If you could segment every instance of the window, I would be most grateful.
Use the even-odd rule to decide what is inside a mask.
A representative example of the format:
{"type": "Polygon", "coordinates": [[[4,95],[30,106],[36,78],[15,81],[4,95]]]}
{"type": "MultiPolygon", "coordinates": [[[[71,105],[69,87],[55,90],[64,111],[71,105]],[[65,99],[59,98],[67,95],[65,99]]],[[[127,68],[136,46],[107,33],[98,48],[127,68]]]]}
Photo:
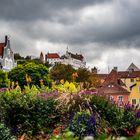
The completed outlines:
{"type": "Polygon", "coordinates": [[[118,102],[122,102],[123,100],[123,96],[118,96],[118,102]]]}
{"type": "Polygon", "coordinates": [[[134,82],[134,79],[132,78],[129,80],[132,82],[134,82]]]}
{"type": "Polygon", "coordinates": [[[132,105],[135,105],[136,103],[136,99],[132,99],[132,105]]]}

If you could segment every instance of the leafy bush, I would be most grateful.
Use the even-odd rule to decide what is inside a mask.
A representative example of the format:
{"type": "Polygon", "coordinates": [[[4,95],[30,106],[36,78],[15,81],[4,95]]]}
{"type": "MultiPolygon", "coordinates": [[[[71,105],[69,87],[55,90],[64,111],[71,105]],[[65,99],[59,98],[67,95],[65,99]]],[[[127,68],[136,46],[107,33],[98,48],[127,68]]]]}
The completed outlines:
{"type": "Polygon", "coordinates": [[[119,126],[121,119],[122,115],[122,111],[112,102],[105,96],[104,95],[98,96],[100,95],[93,95],[90,99],[90,104],[91,108],[100,114],[102,119],[105,119],[112,127],[116,126],[117,123],[119,126]]]}
{"type": "Polygon", "coordinates": [[[56,125],[60,120],[60,115],[59,111],[55,109],[56,104],[58,104],[51,98],[47,98],[49,99],[45,100],[41,98],[33,96],[30,95],[32,94],[25,93],[27,94],[22,94],[19,92],[11,94],[9,92],[7,93],[1,93],[0,96],[0,106],[1,114],[0,119],[4,121],[7,127],[8,126],[9,127],[14,135],[26,133],[29,135],[35,135],[40,131],[44,131],[42,132],[48,133],[52,132],[55,123],[56,125]]]}
{"type": "Polygon", "coordinates": [[[16,140],[16,137],[12,136],[9,129],[5,127],[6,126],[2,123],[0,123],[0,139],[3,140],[16,140]]]}
{"type": "Polygon", "coordinates": [[[8,73],[8,76],[10,80],[15,82],[16,84],[17,80],[19,85],[21,88],[25,87],[23,86],[28,84],[27,83],[31,85],[39,85],[40,87],[40,81],[43,81],[44,85],[51,86],[51,84],[48,77],[48,68],[45,66],[41,64],[36,64],[32,62],[33,63],[29,62],[31,63],[25,63],[21,65],[19,65],[13,69],[8,73]]]}

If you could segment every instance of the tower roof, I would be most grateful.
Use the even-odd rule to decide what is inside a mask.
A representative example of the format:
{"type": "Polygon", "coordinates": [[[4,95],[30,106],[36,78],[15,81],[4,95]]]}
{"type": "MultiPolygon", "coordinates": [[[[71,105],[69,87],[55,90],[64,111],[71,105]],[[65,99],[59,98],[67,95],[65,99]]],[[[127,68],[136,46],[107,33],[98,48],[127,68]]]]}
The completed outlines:
{"type": "Polygon", "coordinates": [[[127,71],[139,71],[140,69],[133,63],[131,63],[129,67],[128,66],[127,71]]]}

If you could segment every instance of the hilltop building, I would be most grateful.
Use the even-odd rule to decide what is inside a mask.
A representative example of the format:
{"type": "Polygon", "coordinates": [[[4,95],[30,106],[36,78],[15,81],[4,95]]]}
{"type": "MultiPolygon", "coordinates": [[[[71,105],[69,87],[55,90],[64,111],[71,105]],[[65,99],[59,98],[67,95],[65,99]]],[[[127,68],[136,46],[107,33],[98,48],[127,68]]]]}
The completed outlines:
{"type": "Polygon", "coordinates": [[[45,63],[45,58],[43,52],[40,53],[40,58],[39,59],[41,63],[45,63]]]}
{"type": "MultiPolygon", "coordinates": [[[[68,51],[67,50],[65,54],[61,56],[57,53],[47,53],[45,56],[45,61],[47,61],[52,65],[56,64],[54,63],[59,63],[67,65],[69,64],[73,66],[73,67],[77,69],[80,68],[84,68],[86,67],[86,63],[82,54],[74,54],[68,51]]],[[[43,53],[42,52],[40,55],[40,62],[44,57],[43,53]]]]}
{"type": "Polygon", "coordinates": [[[82,54],[76,54],[78,53],[74,54],[70,52],[66,51],[66,54],[61,57],[61,63],[64,64],[68,65],[69,64],[73,66],[73,67],[77,69],[80,68],[85,68],[86,67],[86,63],[82,54]]]}
{"type": "Polygon", "coordinates": [[[62,62],[61,61],[60,57],[58,53],[47,53],[45,56],[45,61],[48,61],[50,63],[48,64],[54,65],[56,63],[62,62]]]}
{"type": "Polygon", "coordinates": [[[14,59],[14,54],[11,48],[10,44],[10,40],[6,35],[5,38],[5,42],[0,43],[0,69],[4,70],[5,71],[9,71],[17,65],[17,64],[14,59]]]}

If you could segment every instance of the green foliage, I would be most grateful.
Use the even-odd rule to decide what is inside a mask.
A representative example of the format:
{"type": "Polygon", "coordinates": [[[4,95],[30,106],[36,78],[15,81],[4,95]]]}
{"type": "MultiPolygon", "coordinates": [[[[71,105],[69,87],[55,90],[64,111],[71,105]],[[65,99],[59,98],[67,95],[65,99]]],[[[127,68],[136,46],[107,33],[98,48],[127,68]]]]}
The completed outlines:
{"type": "Polygon", "coordinates": [[[25,58],[23,57],[18,53],[15,53],[14,55],[14,59],[17,60],[23,60],[25,58]]]}
{"type": "Polygon", "coordinates": [[[27,93],[25,94],[21,94],[18,90],[17,92],[13,92],[12,95],[10,92],[6,93],[1,93],[0,96],[0,106],[1,114],[0,119],[3,120],[8,127],[11,128],[12,133],[16,135],[19,134],[23,134],[24,132],[29,135],[35,135],[39,132],[42,131],[46,133],[48,133],[52,132],[54,124],[58,124],[56,123],[60,122],[60,116],[59,112],[55,107],[57,103],[51,98],[47,98],[49,99],[45,100],[39,97],[31,96],[32,95],[27,93]]]}
{"type": "Polygon", "coordinates": [[[50,71],[50,78],[59,83],[60,81],[60,80],[64,79],[64,81],[69,81],[69,82],[73,81],[73,79],[72,75],[75,71],[73,67],[70,65],[66,65],[57,63],[57,64],[54,65],[50,71]]]}
{"type": "Polygon", "coordinates": [[[25,63],[17,66],[17,67],[13,69],[9,72],[8,76],[10,80],[16,82],[18,81],[20,87],[23,88],[25,84],[26,86],[27,84],[26,75],[28,75],[31,79],[30,83],[28,84],[33,85],[39,85],[40,87],[40,80],[43,80],[44,84],[45,85],[50,86],[50,82],[48,76],[48,68],[45,66],[41,64],[37,64],[30,62],[32,63],[28,62],[30,63],[25,63]]]}
{"type": "Polygon", "coordinates": [[[0,123],[0,140],[17,140],[16,137],[12,136],[10,130],[2,123],[0,123]]]}
{"type": "Polygon", "coordinates": [[[102,119],[104,119],[113,127],[120,124],[120,120],[122,117],[122,111],[114,104],[110,101],[109,100],[107,97],[102,95],[102,96],[93,95],[90,99],[90,104],[91,108],[100,114],[102,119]]]}
{"type": "Polygon", "coordinates": [[[0,72],[0,88],[5,87],[10,87],[10,80],[8,78],[7,73],[2,71],[1,69],[0,72]]]}

